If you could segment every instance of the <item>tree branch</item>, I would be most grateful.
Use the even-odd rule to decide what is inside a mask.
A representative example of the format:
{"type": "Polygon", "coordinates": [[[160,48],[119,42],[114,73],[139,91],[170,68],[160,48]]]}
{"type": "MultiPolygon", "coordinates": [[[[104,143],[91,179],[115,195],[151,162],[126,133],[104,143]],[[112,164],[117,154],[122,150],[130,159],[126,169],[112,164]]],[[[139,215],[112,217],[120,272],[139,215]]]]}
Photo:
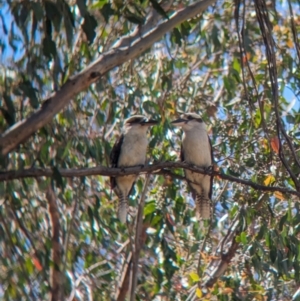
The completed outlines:
{"type": "MultiPolygon", "coordinates": [[[[92,168],[64,169],[58,169],[62,177],[80,177],[97,175],[108,176],[115,176],[148,173],[166,174],[175,178],[184,179],[181,175],[172,173],[169,169],[172,168],[183,168],[203,174],[213,175],[223,179],[242,184],[243,185],[251,187],[256,190],[274,192],[278,191],[279,192],[295,195],[300,197],[300,192],[287,188],[275,186],[266,186],[247,180],[242,179],[226,174],[215,171],[203,169],[183,162],[162,162],[149,165],[143,167],[139,166],[124,168],[111,168],[103,166],[91,167],[92,168]]],[[[18,171],[16,170],[8,171],[0,171],[0,181],[8,181],[30,177],[34,177],[35,178],[44,176],[49,177],[53,176],[53,170],[49,168],[30,168],[18,171]]]]}
{"type": "Polygon", "coordinates": [[[227,233],[219,244],[215,251],[215,255],[220,254],[220,259],[213,259],[210,263],[206,270],[209,271],[205,277],[203,283],[199,280],[198,287],[212,287],[218,279],[220,277],[225,273],[230,263],[236,252],[239,247],[239,243],[236,240],[237,235],[239,235],[239,231],[237,231],[238,220],[241,214],[237,214],[228,229],[227,233]],[[229,243],[231,241],[230,245],[224,254],[224,245],[229,243]]]}
{"type": "Polygon", "coordinates": [[[52,256],[51,254],[52,259],[51,276],[51,301],[58,301],[62,300],[62,277],[61,273],[62,251],[62,247],[60,241],[60,225],[59,220],[60,220],[58,207],[55,194],[50,184],[49,186],[46,195],[48,201],[49,213],[51,221],[52,231],[52,256]]]}
{"type": "Polygon", "coordinates": [[[105,74],[112,69],[141,54],[157,41],[166,33],[176,26],[184,21],[193,17],[205,10],[210,5],[217,1],[215,0],[203,0],[192,4],[177,12],[167,20],[163,21],[152,30],[150,29],[144,33],[144,27],[150,28],[147,22],[141,29],[125,37],[114,48],[102,55],[94,62],[78,74],[70,78],[58,91],[53,93],[49,98],[45,100],[40,108],[29,117],[10,128],[0,137],[0,147],[2,155],[6,155],[20,144],[25,141],[35,132],[46,124],[50,122],[54,116],[66,106],[70,101],[74,97],[80,92],[86,89],[93,83],[97,81],[105,74]],[[125,43],[125,39],[131,43],[125,43]]]}
{"type": "Polygon", "coordinates": [[[136,300],[136,291],[138,275],[138,265],[140,256],[140,252],[144,244],[144,238],[142,234],[145,227],[143,227],[143,217],[145,201],[147,191],[149,186],[150,180],[150,176],[148,175],[144,184],[144,186],[140,200],[140,202],[138,208],[138,213],[136,219],[136,225],[135,238],[133,254],[133,261],[131,277],[131,284],[130,301],[132,301],[136,300]]]}
{"type": "MultiPolygon", "coordinates": [[[[133,254],[131,250],[124,265],[123,273],[121,277],[120,285],[117,289],[116,293],[115,300],[120,301],[124,301],[126,298],[127,293],[129,289],[130,283],[130,275],[131,267],[133,263],[133,254]]],[[[147,238],[147,232],[146,232],[149,226],[149,224],[143,224],[143,226],[138,239],[140,248],[143,248],[147,238]]]]}
{"type": "Polygon", "coordinates": [[[295,161],[300,168],[300,162],[297,156],[293,145],[290,139],[285,130],[281,119],[279,110],[280,106],[279,103],[278,80],[276,60],[276,47],[275,42],[272,35],[272,27],[271,23],[269,19],[269,15],[266,10],[267,5],[265,0],[254,0],[257,19],[259,24],[265,46],[266,50],[266,54],[268,63],[268,68],[271,85],[272,93],[272,101],[274,108],[276,120],[276,129],[279,145],[279,157],[282,163],[286,169],[293,181],[297,191],[300,191],[300,183],[297,178],[295,174],[292,170],[285,157],[284,153],[281,139],[281,135],[284,137],[295,161]]]}
{"type": "Polygon", "coordinates": [[[204,284],[205,287],[212,287],[219,277],[223,275],[227,269],[238,248],[239,248],[239,244],[236,240],[236,235],[235,235],[232,240],[231,246],[230,246],[228,250],[225,254],[221,254],[221,259],[217,266],[211,274],[207,281],[204,284]]]}

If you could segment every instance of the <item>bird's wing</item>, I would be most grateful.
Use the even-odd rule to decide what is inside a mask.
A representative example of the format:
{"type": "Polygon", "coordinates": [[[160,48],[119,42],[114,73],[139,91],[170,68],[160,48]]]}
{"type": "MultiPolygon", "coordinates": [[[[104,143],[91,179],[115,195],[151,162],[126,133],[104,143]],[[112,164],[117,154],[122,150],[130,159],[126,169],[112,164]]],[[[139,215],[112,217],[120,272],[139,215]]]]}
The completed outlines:
{"type": "MultiPolygon", "coordinates": [[[[211,155],[212,169],[214,168],[213,165],[214,161],[213,152],[212,144],[210,139],[208,135],[208,138],[210,147],[211,155]]],[[[212,199],[213,182],[213,174],[210,179],[210,187],[209,198],[212,199]]]]}
{"type": "MultiPolygon", "coordinates": [[[[111,167],[118,167],[118,162],[121,150],[121,147],[124,139],[124,135],[122,134],[116,141],[111,151],[110,155],[110,159],[111,167]]],[[[113,190],[116,186],[116,181],[115,177],[110,177],[111,190],[112,188],[113,190]]]]}
{"type": "Polygon", "coordinates": [[[184,161],[184,152],[182,144],[181,143],[181,148],[180,157],[181,161],[184,161]]]}
{"type": "MultiPolygon", "coordinates": [[[[180,158],[183,163],[185,159],[184,156],[184,151],[182,143],[181,145],[180,158]]],[[[193,198],[195,199],[196,193],[192,186],[191,186],[189,182],[187,182],[187,184],[190,189],[192,193],[193,198]]],[[[186,177],[186,169],[184,169],[184,173],[186,177]]]]}
{"type": "MultiPolygon", "coordinates": [[[[208,135],[208,137],[210,148],[211,155],[212,169],[213,167],[214,158],[213,155],[213,151],[211,141],[209,137],[208,135]]],[[[213,182],[213,174],[210,178],[210,186],[209,197],[211,200],[212,196],[213,182]]],[[[180,157],[181,161],[182,161],[186,160],[184,158],[184,152],[183,147],[181,144],[181,148],[180,157]]],[[[194,200],[195,198],[195,192],[193,188],[189,185],[193,195],[194,200]]]]}

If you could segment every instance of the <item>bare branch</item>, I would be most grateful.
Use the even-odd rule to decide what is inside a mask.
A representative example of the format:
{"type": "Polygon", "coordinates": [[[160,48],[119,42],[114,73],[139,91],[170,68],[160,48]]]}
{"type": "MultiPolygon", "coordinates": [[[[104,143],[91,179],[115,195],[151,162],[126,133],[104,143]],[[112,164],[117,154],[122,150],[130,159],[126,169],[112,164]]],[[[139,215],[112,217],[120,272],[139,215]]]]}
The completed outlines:
{"type": "Polygon", "coordinates": [[[146,195],[150,180],[150,176],[148,175],[145,181],[144,186],[140,200],[137,217],[136,218],[136,222],[135,241],[134,246],[133,261],[131,277],[131,284],[130,301],[134,301],[136,299],[135,296],[137,284],[138,268],[139,259],[140,255],[140,251],[144,243],[142,234],[143,230],[143,216],[145,200],[146,195]]]}
{"type": "Polygon", "coordinates": [[[212,272],[207,273],[207,275],[204,279],[203,283],[200,282],[198,283],[199,287],[212,287],[219,277],[223,275],[227,269],[238,248],[239,248],[239,244],[236,240],[236,238],[239,233],[237,230],[238,220],[241,214],[237,214],[227,231],[227,233],[220,243],[216,249],[216,253],[220,253],[220,259],[215,259],[210,262],[206,270],[210,270],[212,272]],[[223,252],[225,243],[231,242],[226,253],[223,252]]]}
{"type": "MultiPolygon", "coordinates": [[[[186,179],[181,175],[172,173],[169,169],[172,168],[183,168],[203,174],[213,175],[231,182],[239,183],[243,185],[251,187],[256,190],[272,192],[280,192],[300,196],[300,192],[287,188],[275,186],[266,186],[250,181],[242,179],[226,174],[215,171],[203,169],[183,162],[163,162],[159,163],[156,163],[152,165],[148,165],[143,167],[139,166],[124,168],[111,168],[103,166],[91,167],[92,168],[64,169],[58,169],[62,177],[80,177],[97,175],[108,176],[116,176],[133,174],[154,173],[168,175],[182,180],[186,179]]],[[[49,177],[53,176],[53,170],[49,168],[30,168],[18,171],[16,170],[0,172],[0,182],[31,177],[35,178],[44,176],[49,177]]]]}
{"type": "Polygon", "coordinates": [[[291,27],[294,41],[295,47],[296,52],[298,57],[298,63],[300,60],[300,48],[298,36],[297,29],[295,22],[295,18],[292,7],[291,1],[289,0],[288,3],[289,4],[290,18],[291,27]]]}
{"type": "Polygon", "coordinates": [[[144,32],[144,27],[149,26],[147,23],[143,26],[141,26],[141,30],[132,33],[116,44],[114,48],[102,55],[94,62],[78,74],[70,78],[58,91],[53,93],[48,99],[46,99],[40,109],[39,109],[29,117],[10,128],[0,137],[0,147],[2,155],[9,153],[21,143],[25,141],[35,132],[46,124],[50,122],[54,116],[66,106],[70,101],[74,97],[80,92],[84,90],[97,81],[105,74],[112,69],[141,54],[163,36],[163,35],[182,22],[195,16],[205,10],[210,5],[217,1],[215,0],[203,0],[192,4],[174,14],[169,20],[165,20],[151,30],[144,32]],[[125,38],[131,43],[125,43],[125,38]]]}
{"type": "MultiPolygon", "coordinates": [[[[130,252],[127,258],[121,279],[120,284],[120,285],[117,289],[115,300],[120,301],[124,301],[128,292],[130,283],[130,270],[133,262],[132,261],[133,259],[132,252],[130,252]]],[[[146,234],[147,228],[150,226],[147,224],[143,224],[142,231],[141,231],[139,239],[140,247],[141,249],[143,247],[147,238],[147,232],[146,234]]]]}
{"type": "Polygon", "coordinates": [[[219,263],[212,273],[211,274],[209,278],[205,283],[204,286],[207,287],[212,287],[219,277],[224,274],[228,267],[239,246],[239,244],[240,243],[236,242],[236,235],[235,235],[232,240],[232,241],[231,245],[226,253],[221,255],[221,259],[219,263]]]}
{"type": "MultiPolygon", "coordinates": [[[[81,284],[85,277],[86,276],[91,274],[93,270],[99,267],[99,266],[107,264],[109,260],[105,259],[100,262],[97,262],[86,269],[82,275],[78,277],[73,286],[72,292],[71,293],[67,300],[69,301],[73,301],[75,296],[77,287],[81,284]]],[[[112,256],[110,259],[118,257],[125,247],[128,245],[129,241],[128,239],[112,256]]],[[[101,275],[103,275],[108,272],[111,272],[111,270],[106,271],[101,275]]],[[[122,276],[121,279],[123,279],[122,276]]],[[[130,255],[131,257],[131,252],[130,255]]]]}
{"type": "Polygon", "coordinates": [[[130,252],[127,258],[121,279],[120,284],[121,284],[118,288],[116,294],[116,298],[114,298],[118,301],[124,301],[126,297],[129,288],[130,282],[130,273],[132,262],[132,252],[130,252]]]}
{"type": "Polygon", "coordinates": [[[52,253],[51,257],[52,257],[51,277],[51,301],[58,301],[62,300],[62,277],[61,273],[62,251],[62,247],[60,241],[60,219],[58,207],[55,194],[50,184],[49,186],[46,195],[46,197],[48,202],[49,212],[50,217],[52,226],[52,253]]]}
{"type": "Polygon", "coordinates": [[[267,10],[267,5],[265,0],[254,0],[257,19],[259,24],[265,46],[266,50],[266,54],[268,62],[268,69],[270,78],[276,121],[276,130],[279,143],[279,157],[282,163],[286,169],[293,181],[297,191],[300,191],[300,183],[297,178],[295,174],[290,167],[285,157],[282,146],[281,135],[284,137],[291,151],[293,157],[298,166],[300,166],[300,162],[295,152],[295,150],[290,139],[285,130],[281,119],[279,109],[280,107],[279,102],[278,81],[276,60],[275,43],[272,34],[272,27],[267,10]]]}

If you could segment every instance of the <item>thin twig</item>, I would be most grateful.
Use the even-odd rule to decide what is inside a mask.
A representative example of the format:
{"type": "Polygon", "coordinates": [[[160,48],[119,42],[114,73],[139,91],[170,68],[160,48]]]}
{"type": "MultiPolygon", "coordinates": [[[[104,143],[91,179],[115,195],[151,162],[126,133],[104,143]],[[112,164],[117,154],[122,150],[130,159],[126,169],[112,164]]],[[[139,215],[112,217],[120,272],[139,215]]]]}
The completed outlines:
{"type": "Polygon", "coordinates": [[[130,273],[132,262],[132,253],[131,251],[128,255],[124,266],[122,276],[121,274],[120,284],[117,289],[116,296],[115,300],[120,301],[124,301],[129,288],[130,282],[130,273]]]}
{"type": "Polygon", "coordinates": [[[147,175],[142,193],[138,209],[138,212],[136,220],[136,224],[135,243],[135,251],[133,257],[133,261],[131,279],[131,286],[130,301],[134,301],[135,299],[135,294],[137,283],[138,270],[138,266],[140,251],[142,247],[143,243],[141,236],[143,228],[143,215],[145,200],[146,195],[150,180],[150,175],[147,175]]]}
{"type": "Polygon", "coordinates": [[[265,46],[266,50],[266,54],[268,63],[268,68],[271,85],[274,108],[276,120],[276,129],[279,145],[279,157],[282,163],[288,172],[293,181],[297,191],[300,191],[300,183],[297,178],[295,174],[290,167],[290,164],[286,161],[282,146],[281,135],[285,138],[295,160],[298,166],[300,166],[300,162],[296,154],[293,146],[283,126],[279,111],[280,106],[279,105],[278,79],[276,62],[275,43],[272,34],[272,26],[269,17],[268,9],[265,0],[255,0],[255,7],[257,19],[259,24],[265,46]]]}
{"type": "MultiPolygon", "coordinates": [[[[62,263],[63,264],[62,269],[62,274],[65,275],[67,263],[67,255],[68,249],[71,233],[73,227],[74,221],[75,216],[76,216],[78,204],[78,199],[77,195],[76,195],[72,212],[70,222],[67,228],[64,244],[63,248],[62,263]]],[[[62,279],[62,280],[64,284],[65,279],[62,279]]]]}
{"type": "MultiPolygon", "coordinates": [[[[132,262],[132,252],[130,252],[127,258],[125,265],[121,278],[120,284],[117,289],[116,294],[115,300],[120,301],[124,301],[129,288],[130,282],[130,273],[132,262]]],[[[144,245],[147,237],[146,229],[147,231],[148,225],[144,224],[142,228],[142,231],[139,239],[141,249],[144,245]]]]}
{"type": "Polygon", "coordinates": [[[295,23],[295,19],[291,2],[292,1],[288,0],[290,15],[290,20],[292,32],[295,46],[296,51],[298,58],[298,62],[300,62],[300,51],[298,35],[298,31],[295,23]]]}
{"type": "MultiPolygon", "coordinates": [[[[184,177],[173,173],[167,169],[174,168],[182,168],[203,174],[218,176],[219,178],[227,180],[251,187],[256,190],[271,192],[280,192],[295,195],[300,197],[300,191],[298,191],[282,187],[274,186],[266,186],[250,181],[242,179],[226,174],[211,170],[204,169],[184,162],[161,162],[141,167],[139,166],[124,168],[111,168],[103,166],[84,168],[58,169],[62,177],[80,177],[97,175],[108,176],[115,176],[135,174],[152,173],[167,175],[170,175],[175,178],[184,179],[184,177]]],[[[49,177],[53,176],[53,170],[49,168],[29,168],[18,171],[17,170],[5,171],[0,172],[0,181],[8,181],[30,177],[34,177],[35,178],[44,176],[49,177]]]]}
{"type": "Polygon", "coordinates": [[[226,271],[231,260],[235,254],[239,246],[239,244],[236,240],[236,236],[239,234],[237,232],[236,235],[232,238],[232,242],[231,245],[228,250],[225,254],[221,254],[221,259],[218,265],[211,274],[209,278],[205,281],[204,286],[207,287],[212,287],[219,277],[224,274],[225,270],[226,271]]]}
{"type": "Polygon", "coordinates": [[[198,265],[197,270],[198,270],[198,274],[200,277],[200,279],[202,275],[201,271],[200,267],[201,269],[201,258],[202,254],[204,251],[207,240],[209,237],[212,226],[213,221],[213,217],[210,221],[209,226],[207,230],[207,232],[203,241],[202,246],[199,253],[198,265]]]}
{"type": "Polygon", "coordinates": [[[62,283],[61,265],[62,257],[62,247],[60,241],[60,218],[59,213],[58,206],[55,194],[50,184],[47,191],[46,196],[48,203],[50,219],[51,219],[52,233],[52,256],[51,254],[53,265],[51,268],[51,277],[50,275],[51,281],[51,301],[58,301],[62,300],[62,288],[63,290],[62,283]]]}

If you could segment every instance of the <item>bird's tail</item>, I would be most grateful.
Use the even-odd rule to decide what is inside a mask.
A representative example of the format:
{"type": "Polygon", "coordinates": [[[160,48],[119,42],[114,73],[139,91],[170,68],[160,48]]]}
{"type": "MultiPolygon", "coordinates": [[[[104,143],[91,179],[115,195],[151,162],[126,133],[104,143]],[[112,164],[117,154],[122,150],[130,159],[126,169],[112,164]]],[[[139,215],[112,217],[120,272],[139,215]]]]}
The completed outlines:
{"type": "Polygon", "coordinates": [[[119,197],[118,212],[118,217],[121,222],[122,223],[126,223],[127,217],[127,208],[128,206],[127,197],[121,194],[119,197]]]}
{"type": "Polygon", "coordinates": [[[197,218],[210,219],[211,217],[211,200],[207,198],[206,199],[203,195],[197,194],[196,195],[196,214],[197,218]]]}

